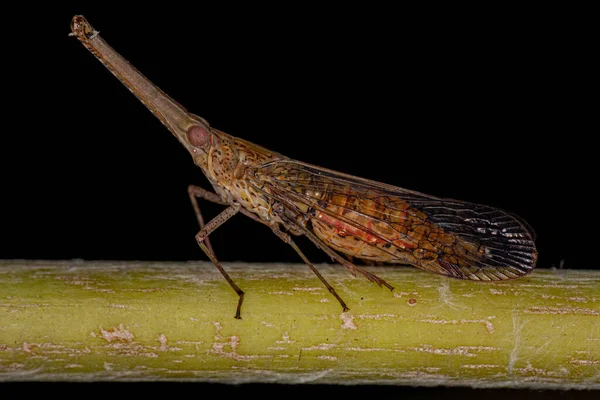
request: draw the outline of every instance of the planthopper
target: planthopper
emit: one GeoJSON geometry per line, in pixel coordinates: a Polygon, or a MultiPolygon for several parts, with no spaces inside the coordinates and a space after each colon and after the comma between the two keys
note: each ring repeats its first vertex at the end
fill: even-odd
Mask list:
{"type": "Polygon", "coordinates": [[[342,173],[298,161],[213,128],[206,120],[189,112],[154,85],[100,37],[99,33],[81,16],[74,16],[71,26],[72,34],[89,50],[162,122],[189,152],[195,165],[201,169],[212,185],[214,192],[192,185],[187,190],[200,227],[196,242],[218,269],[239,297],[235,317],[239,319],[244,293],[227,273],[215,255],[207,236],[238,212],[268,226],[276,236],[294,249],[346,311],[347,305],[293,241],[292,236],[304,235],[333,259],[345,267],[354,275],[361,274],[370,281],[393,290],[392,286],[379,277],[349,261],[346,257],[361,259],[368,262],[411,265],[424,270],[454,278],[477,281],[501,281],[520,277],[534,270],[537,258],[534,233],[525,221],[514,215],[493,207],[437,197],[342,173]],[[223,204],[228,207],[205,225],[197,199],[223,204]]]}

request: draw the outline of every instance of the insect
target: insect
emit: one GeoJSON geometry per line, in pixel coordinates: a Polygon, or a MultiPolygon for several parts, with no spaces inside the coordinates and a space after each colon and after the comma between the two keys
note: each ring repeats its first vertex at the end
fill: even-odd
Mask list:
{"type": "Polygon", "coordinates": [[[105,42],[83,16],[75,16],[71,24],[72,34],[87,48],[163,123],[189,152],[196,166],[200,167],[212,185],[214,192],[190,184],[188,191],[200,228],[195,238],[199,246],[215,265],[239,297],[235,317],[240,318],[244,293],[230,277],[216,257],[207,236],[238,212],[268,226],[284,242],[292,247],[346,311],[347,305],[298,247],[291,237],[303,235],[353,274],[361,274],[370,281],[393,290],[392,286],[382,279],[348,260],[343,255],[374,262],[411,265],[424,270],[454,278],[478,281],[499,281],[517,278],[533,271],[537,260],[534,232],[522,219],[509,213],[492,207],[436,197],[338,172],[295,160],[213,128],[206,120],[189,112],[154,85],[105,42]],[[205,225],[197,199],[203,199],[228,207],[205,225]]]}

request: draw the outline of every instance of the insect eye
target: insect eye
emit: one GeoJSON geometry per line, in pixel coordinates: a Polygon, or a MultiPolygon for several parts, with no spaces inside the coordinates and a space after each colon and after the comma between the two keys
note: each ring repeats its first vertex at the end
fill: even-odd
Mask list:
{"type": "Polygon", "coordinates": [[[187,134],[189,142],[194,146],[199,147],[203,146],[208,140],[209,134],[206,128],[200,125],[194,125],[188,129],[187,134]]]}

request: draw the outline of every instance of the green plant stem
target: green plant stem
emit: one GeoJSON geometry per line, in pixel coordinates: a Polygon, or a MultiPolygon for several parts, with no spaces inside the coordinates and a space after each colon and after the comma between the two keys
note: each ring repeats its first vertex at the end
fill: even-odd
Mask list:
{"type": "Polygon", "coordinates": [[[458,385],[480,387],[600,388],[600,273],[592,271],[540,270],[519,280],[490,284],[454,280],[406,267],[372,267],[368,268],[397,288],[393,292],[351,275],[342,267],[334,265],[317,266],[351,309],[346,313],[305,265],[224,263],[224,267],[246,294],[240,321],[233,318],[238,297],[210,263],[89,262],[77,261],[0,261],[0,380],[54,380],[77,381],[119,380],[182,380],[235,383],[246,382],[433,385],[458,385]]]}

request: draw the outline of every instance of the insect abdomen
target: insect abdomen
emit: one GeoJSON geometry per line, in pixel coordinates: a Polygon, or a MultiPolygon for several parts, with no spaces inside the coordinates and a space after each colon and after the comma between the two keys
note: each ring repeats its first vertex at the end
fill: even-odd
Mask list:
{"type": "MultiPolygon", "coordinates": [[[[391,199],[380,199],[376,201],[350,195],[330,194],[325,194],[319,204],[325,207],[314,210],[311,220],[314,232],[323,240],[337,250],[354,257],[391,263],[406,263],[412,260],[412,253],[420,247],[420,243],[432,228],[423,225],[411,226],[413,222],[406,204],[395,204],[395,208],[389,208],[384,204],[391,199]]],[[[429,249],[434,250],[433,246],[425,244],[429,249]]]]}

